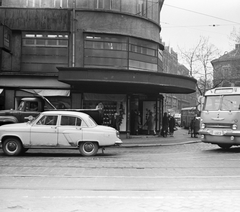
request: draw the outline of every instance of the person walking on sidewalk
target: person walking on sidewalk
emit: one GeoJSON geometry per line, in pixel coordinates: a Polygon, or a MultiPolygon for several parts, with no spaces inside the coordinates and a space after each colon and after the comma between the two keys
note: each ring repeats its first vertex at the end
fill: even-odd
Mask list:
{"type": "Polygon", "coordinates": [[[200,126],[200,122],[198,118],[197,120],[197,115],[195,115],[191,122],[191,137],[197,138],[197,136],[200,126]]]}
{"type": "Polygon", "coordinates": [[[148,132],[147,130],[147,134],[149,135],[151,134],[155,135],[156,133],[154,127],[154,121],[155,123],[154,117],[152,111],[149,111],[149,113],[146,123],[148,132]]]}
{"type": "Polygon", "coordinates": [[[167,113],[168,112],[165,112],[162,120],[162,133],[163,137],[167,137],[167,135],[169,124],[169,119],[167,113]]]}
{"type": "Polygon", "coordinates": [[[170,137],[173,137],[175,125],[175,118],[171,115],[169,119],[169,129],[170,137]]]}

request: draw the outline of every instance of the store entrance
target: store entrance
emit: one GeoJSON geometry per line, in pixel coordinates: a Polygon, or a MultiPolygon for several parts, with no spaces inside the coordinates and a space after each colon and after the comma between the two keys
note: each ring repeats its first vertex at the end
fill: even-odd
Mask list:
{"type": "Polygon", "coordinates": [[[140,99],[136,97],[131,99],[131,103],[130,106],[131,110],[130,119],[130,134],[133,135],[156,135],[157,115],[157,101],[151,100],[140,100],[140,99]]]}

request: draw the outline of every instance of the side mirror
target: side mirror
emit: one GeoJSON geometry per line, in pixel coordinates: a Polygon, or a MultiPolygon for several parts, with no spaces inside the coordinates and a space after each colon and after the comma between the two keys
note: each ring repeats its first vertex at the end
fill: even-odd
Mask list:
{"type": "Polygon", "coordinates": [[[35,118],[32,116],[27,116],[29,117],[24,117],[24,119],[27,119],[29,121],[33,121],[35,118]]]}
{"type": "Polygon", "coordinates": [[[198,104],[197,108],[200,112],[203,110],[204,100],[205,102],[205,97],[203,96],[199,96],[198,99],[198,104]]]}

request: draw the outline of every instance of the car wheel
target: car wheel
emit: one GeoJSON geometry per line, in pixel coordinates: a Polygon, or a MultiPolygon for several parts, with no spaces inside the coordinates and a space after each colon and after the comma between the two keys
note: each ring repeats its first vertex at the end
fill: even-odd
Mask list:
{"type": "Polygon", "coordinates": [[[2,149],[5,154],[9,156],[14,156],[19,155],[22,151],[22,145],[20,141],[18,140],[20,139],[14,138],[10,138],[6,139],[3,143],[2,149]]]}
{"type": "Polygon", "coordinates": [[[231,148],[233,146],[230,144],[218,144],[218,146],[225,150],[227,150],[231,148]]]}
{"type": "Polygon", "coordinates": [[[98,148],[98,144],[96,142],[92,142],[88,141],[89,142],[84,142],[80,143],[79,149],[80,153],[84,156],[93,156],[97,154],[98,148]]]}

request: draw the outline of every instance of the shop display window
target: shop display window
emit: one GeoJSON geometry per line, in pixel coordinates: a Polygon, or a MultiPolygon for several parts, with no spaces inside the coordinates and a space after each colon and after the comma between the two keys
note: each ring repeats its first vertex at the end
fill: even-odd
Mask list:
{"type": "MultiPolygon", "coordinates": [[[[103,102],[105,101],[101,102],[103,106],[103,125],[109,126],[110,124],[111,117],[117,112],[117,102],[109,101],[107,101],[103,102]]],[[[83,106],[84,109],[93,109],[97,108],[97,107],[100,102],[101,101],[84,101],[83,106]]]]}

